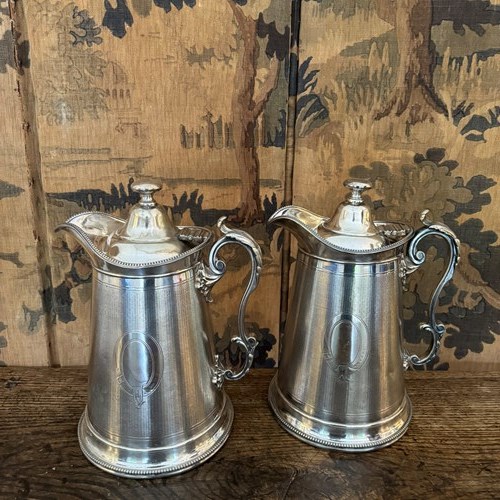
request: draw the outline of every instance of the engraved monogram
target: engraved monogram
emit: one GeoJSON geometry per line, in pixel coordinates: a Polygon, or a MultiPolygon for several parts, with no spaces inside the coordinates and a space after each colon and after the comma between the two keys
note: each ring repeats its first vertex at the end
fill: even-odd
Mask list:
{"type": "Polygon", "coordinates": [[[354,315],[348,314],[342,314],[337,316],[333,319],[332,326],[325,337],[324,352],[325,358],[329,365],[338,375],[339,380],[348,380],[351,374],[361,368],[365,362],[368,356],[368,339],[367,328],[361,319],[354,315]]]}
{"type": "Polygon", "coordinates": [[[134,398],[136,408],[140,408],[148,397],[157,389],[161,381],[163,373],[163,354],[160,346],[156,340],[151,336],[140,332],[134,332],[122,336],[117,342],[115,349],[115,359],[118,376],[117,380],[123,390],[134,398]]]}

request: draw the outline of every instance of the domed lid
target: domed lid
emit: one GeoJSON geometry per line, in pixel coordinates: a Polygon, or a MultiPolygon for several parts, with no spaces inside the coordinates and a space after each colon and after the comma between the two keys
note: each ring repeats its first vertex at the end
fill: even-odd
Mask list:
{"type": "Polygon", "coordinates": [[[373,186],[368,182],[357,180],[346,180],[343,185],[351,190],[345,201],[340,204],[332,218],[328,220],[318,228],[318,232],[321,237],[336,246],[350,250],[368,250],[380,248],[386,244],[386,240],[381,231],[374,223],[370,208],[365,203],[361,194],[365,191],[373,186]]]}
{"type": "Polygon", "coordinates": [[[132,207],[128,218],[123,225],[96,244],[109,256],[117,260],[128,263],[143,264],[159,261],[177,256],[190,248],[178,238],[178,232],[164,207],[158,205],[153,198],[153,194],[162,188],[153,182],[137,182],[130,187],[134,192],[138,193],[140,197],[138,204],[132,207]]]}

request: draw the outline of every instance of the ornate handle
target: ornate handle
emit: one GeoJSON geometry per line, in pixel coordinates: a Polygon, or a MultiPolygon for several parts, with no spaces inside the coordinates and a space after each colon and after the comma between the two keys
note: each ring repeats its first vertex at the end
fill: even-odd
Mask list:
{"type": "Polygon", "coordinates": [[[217,257],[219,250],[227,244],[237,244],[243,246],[250,256],[252,266],[251,275],[244,294],[240,303],[238,315],[238,335],[230,340],[235,343],[245,352],[245,360],[242,367],[236,372],[224,366],[220,356],[216,354],[213,381],[220,389],[224,379],[237,380],[243,377],[249,370],[253,361],[254,353],[258,343],[254,337],[247,336],[244,322],[246,306],[250,295],[257,286],[262,268],[262,255],[260,247],[254,239],[244,231],[227,227],[224,223],[227,217],[223,217],[218,220],[217,226],[223,235],[213,246],[208,257],[208,268],[202,264],[199,268],[197,274],[197,287],[205,297],[208,303],[212,301],[211,288],[224,274],[226,270],[226,263],[217,257]]]}
{"type": "Polygon", "coordinates": [[[427,217],[429,210],[425,210],[420,214],[420,219],[426,227],[420,228],[409,243],[404,274],[409,274],[413,272],[424,263],[426,256],[422,250],[417,250],[419,243],[425,238],[432,235],[441,237],[448,243],[450,250],[450,254],[447,268],[436,288],[431,298],[429,309],[429,323],[420,323],[420,329],[427,331],[431,334],[432,340],[426,355],[422,358],[414,354],[413,355],[405,354],[405,368],[410,363],[415,366],[423,365],[429,362],[435,358],[439,349],[441,339],[445,331],[445,326],[440,322],[436,321],[435,314],[435,310],[438,304],[439,296],[443,288],[453,276],[454,270],[460,259],[459,250],[460,242],[454,233],[446,226],[440,223],[433,223],[427,217]]]}

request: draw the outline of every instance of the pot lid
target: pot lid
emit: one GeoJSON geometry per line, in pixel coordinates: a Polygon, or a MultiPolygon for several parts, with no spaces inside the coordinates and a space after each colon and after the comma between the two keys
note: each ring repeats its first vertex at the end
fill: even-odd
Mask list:
{"type": "Polygon", "coordinates": [[[186,251],[190,248],[178,238],[178,232],[165,208],[157,204],[153,197],[154,193],[160,190],[161,186],[151,182],[136,182],[130,188],[140,196],[139,203],[133,206],[124,224],[101,241],[100,247],[107,255],[117,260],[128,263],[143,264],[154,262],[174,257],[186,251]]]}
{"type": "Polygon", "coordinates": [[[351,190],[345,201],[340,204],[332,218],[323,223],[318,229],[320,236],[336,246],[350,250],[367,250],[376,249],[384,246],[387,242],[380,229],[374,223],[371,210],[365,203],[362,195],[364,191],[372,187],[370,183],[365,181],[352,179],[344,181],[344,186],[351,190]]]}

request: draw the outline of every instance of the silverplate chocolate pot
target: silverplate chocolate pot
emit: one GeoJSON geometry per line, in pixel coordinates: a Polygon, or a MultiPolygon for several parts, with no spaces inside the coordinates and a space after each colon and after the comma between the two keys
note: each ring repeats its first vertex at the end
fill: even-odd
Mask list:
{"type": "Polygon", "coordinates": [[[346,201],[340,205],[332,218],[322,217],[302,208],[290,206],[279,209],[269,220],[289,229],[299,241],[292,298],[287,318],[278,371],[269,388],[269,402],[281,425],[296,437],[319,447],[349,451],[367,451],[389,445],[404,435],[411,418],[411,404],[405,389],[403,372],[410,365],[423,365],[435,358],[445,327],[434,318],[439,294],[452,275],[459,258],[459,242],[453,232],[442,224],[428,222],[425,210],[420,217],[425,226],[414,233],[412,228],[402,223],[373,222],[370,210],[364,203],[362,192],[370,187],[369,183],[351,180],[344,184],[352,190],[346,201]],[[431,335],[431,343],[425,358],[408,354],[402,346],[402,292],[406,276],[424,263],[426,256],[418,247],[421,241],[431,235],[443,238],[449,246],[449,258],[446,269],[430,301],[427,323],[422,323],[420,328],[431,335]]]}
{"type": "Polygon", "coordinates": [[[57,228],[69,231],[88,252],[93,268],[92,319],[93,337],[89,369],[88,404],[77,429],[82,451],[93,464],[113,474],[137,478],[169,475],[185,471],[203,462],[219,450],[228,437],[233,419],[233,408],[222,387],[223,379],[237,380],[244,376],[250,368],[257,343],[253,337],[247,337],[244,325],[245,308],[249,296],[257,285],[262,265],[262,256],[258,244],[246,232],[227,228],[221,218],[217,224],[223,235],[212,247],[208,256],[208,266],[203,263],[202,254],[212,240],[212,231],[199,227],[175,227],[164,209],[156,204],[152,194],[161,188],[153,183],[137,183],[131,187],[140,197],[139,203],[132,208],[127,221],[103,213],[89,212],[74,216],[57,228]],[[211,300],[210,289],[225,273],[225,263],[216,256],[222,247],[232,243],[243,246],[250,256],[252,265],[250,279],[239,308],[238,335],[232,339],[247,355],[239,372],[228,369],[214,353],[212,328],[206,302],[211,300]]]}

